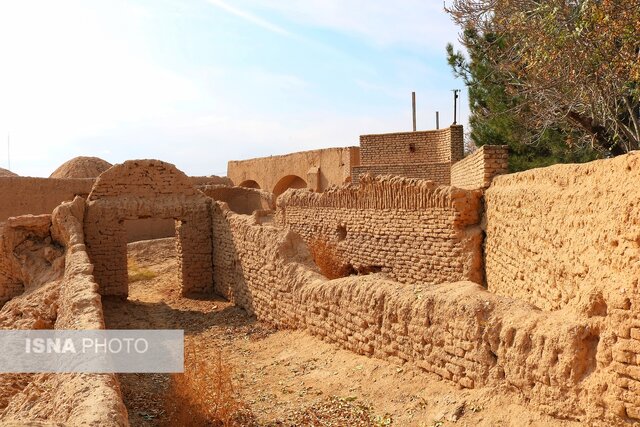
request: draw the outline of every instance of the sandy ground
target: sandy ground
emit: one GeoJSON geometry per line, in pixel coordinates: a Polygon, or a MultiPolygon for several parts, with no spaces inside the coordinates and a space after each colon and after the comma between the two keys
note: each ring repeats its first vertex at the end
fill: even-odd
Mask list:
{"type": "MultiPolygon", "coordinates": [[[[107,327],[116,329],[139,328],[184,328],[186,336],[204,343],[212,359],[219,352],[232,364],[239,392],[256,418],[256,424],[262,426],[323,425],[420,426],[429,427],[454,426],[577,426],[581,424],[557,420],[538,413],[522,405],[515,390],[508,387],[472,390],[460,389],[420,370],[358,355],[341,349],[300,331],[277,331],[247,315],[244,311],[219,298],[197,300],[180,297],[173,238],[129,244],[129,254],[140,266],[156,273],[157,277],[132,283],[128,301],[106,298],[103,302],[107,327]],[[358,424],[351,418],[355,413],[362,415],[358,424]]],[[[159,425],[166,421],[162,403],[163,395],[169,383],[169,375],[147,374],[128,374],[119,376],[131,424],[135,426],[159,425]]]]}

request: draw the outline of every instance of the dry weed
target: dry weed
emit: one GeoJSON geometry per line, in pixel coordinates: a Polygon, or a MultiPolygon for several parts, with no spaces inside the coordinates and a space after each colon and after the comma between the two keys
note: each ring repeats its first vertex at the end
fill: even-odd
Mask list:
{"type": "Polygon", "coordinates": [[[218,351],[213,358],[209,358],[207,351],[203,349],[201,344],[188,344],[185,350],[185,371],[181,374],[175,374],[171,376],[169,389],[165,398],[165,409],[167,416],[167,426],[249,426],[254,424],[253,417],[246,404],[240,401],[232,380],[233,372],[232,367],[223,360],[222,353],[218,351]]]}
{"type": "Polygon", "coordinates": [[[315,239],[309,243],[309,249],[313,257],[316,264],[319,268],[324,276],[330,279],[335,279],[349,276],[356,273],[352,265],[341,260],[337,248],[332,243],[322,239],[315,239]]]}
{"type": "Polygon", "coordinates": [[[157,277],[158,274],[150,270],[146,269],[142,267],[132,258],[128,257],[127,261],[128,275],[128,279],[129,283],[131,283],[143,280],[148,280],[157,277]]]}

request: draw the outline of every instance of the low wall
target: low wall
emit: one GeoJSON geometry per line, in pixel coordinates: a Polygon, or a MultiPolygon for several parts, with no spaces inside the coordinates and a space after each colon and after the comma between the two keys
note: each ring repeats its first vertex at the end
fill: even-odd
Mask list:
{"type": "Polygon", "coordinates": [[[76,195],[86,197],[91,190],[95,179],[58,179],[23,177],[0,177],[0,214],[0,223],[10,217],[29,214],[37,215],[42,214],[50,214],[61,202],[73,200],[76,195]]]}
{"type": "MultiPolygon", "coordinates": [[[[292,189],[278,198],[276,216],[277,223],[294,231],[314,250],[318,244],[327,247],[347,268],[351,265],[357,272],[380,271],[388,274],[389,278],[404,283],[434,284],[467,280],[482,283],[480,213],[480,193],[439,186],[429,181],[415,180],[398,177],[375,177],[365,176],[358,187],[350,186],[330,190],[322,194],[292,189]]],[[[327,254],[313,254],[322,257],[327,254]]]]}
{"type": "Polygon", "coordinates": [[[404,165],[390,164],[381,164],[352,167],[352,183],[359,184],[361,175],[368,174],[374,176],[383,176],[388,175],[422,179],[434,181],[440,185],[449,185],[451,173],[451,163],[448,162],[444,163],[407,164],[404,165]]]}
{"type": "Polygon", "coordinates": [[[451,185],[459,188],[468,189],[483,189],[489,187],[494,177],[508,172],[508,146],[496,146],[484,145],[473,153],[463,159],[455,163],[451,167],[451,185]]]}
{"type": "Polygon", "coordinates": [[[323,339],[359,353],[399,363],[407,362],[468,388],[508,383],[522,401],[532,402],[545,412],[558,417],[586,422],[604,418],[619,425],[634,413],[632,407],[625,408],[620,398],[606,388],[611,380],[609,338],[599,336],[598,328],[585,318],[577,317],[572,312],[544,313],[525,303],[492,294],[470,281],[427,286],[399,284],[377,275],[356,276],[330,281],[319,274],[303,241],[294,232],[260,224],[258,216],[238,216],[220,204],[214,204],[212,222],[216,243],[214,250],[215,289],[261,319],[279,327],[303,329],[323,339]]]}

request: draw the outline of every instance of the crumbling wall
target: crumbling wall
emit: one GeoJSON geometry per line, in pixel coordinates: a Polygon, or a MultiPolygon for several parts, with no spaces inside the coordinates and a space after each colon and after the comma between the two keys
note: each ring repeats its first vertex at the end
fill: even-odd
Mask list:
{"type": "Polygon", "coordinates": [[[508,383],[522,400],[538,405],[544,412],[563,418],[590,422],[596,419],[607,419],[616,423],[623,423],[627,414],[614,411],[620,400],[606,391],[611,377],[606,367],[608,341],[600,339],[597,328],[587,319],[570,312],[545,313],[523,302],[489,293],[479,285],[469,282],[406,285],[384,279],[381,275],[360,276],[329,280],[319,274],[302,239],[292,231],[261,224],[260,217],[236,215],[219,202],[213,206],[213,227],[217,243],[214,250],[215,289],[260,318],[279,327],[304,329],[321,338],[355,352],[399,363],[410,363],[466,388],[508,383]]]}
{"type": "MultiPolygon", "coordinates": [[[[103,329],[104,325],[100,295],[92,274],[93,269],[85,249],[83,234],[84,199],[77,197],[72,202],[64,203],[55,209],[52,215],[48,215],[46,231],[51,242],[65,246],[66,252],[63,275],[59,280],[45,285],[10,301],[0,312],[0,329],[48,328],[70,330],[103,329]]],[[[3,391],[0,395],[0,419],[3,424],[28,425],[39,422],[55,425],[79,425],[128,426],[127,412],[122,400],[117,380],[114,374],[3,374],[0,378],[0,384],[3,391]]],[[[42,218],[27,217],[13,221],[21,221],[23,229],[29,223],[44,222],[42,218]]]]}
{"type": "Polygon", "coordinates": [[[451,185],[459,188],[468,189],[483,189],[489,187],[494,177],[508,172],[508,146],[498,146],[484,145],[468,156],[452,165],[451,170],[451,185]]]}
{"type": "Polygon", "coordinates": [[[28,215],[9,218],[5,224],[0,227],[0,307],[8,300],[25,292],[39,287],[43,284],[55,280],[61,274],[64,264],[63,251],[61,247],[53,244],[50,236],[51,214],[43,215],[28,215]]]}
{"type": "Polygon", "coordinates": [[[188,177],[170,164],[156,160],[131,160],[111,168],[98,178],[87,201],[84,228],[87,250],[94,266],[94,274],[102,295],[115,295],[126,296],[128,292],[126,233],[124,221],[142,218],[176,219],[177,250],[180,263],[180,279],[183,293],[205,293],[212,288],[212,260],[211,256],[212,238],[211,232],[210,199],[194,188],[188,177]]]}
{"type": "MultiPolygon", "coordinates": [[[[482,266],[479,192],[467,191],[437,185],[430,181],[393,177],[376,177],[364,176],[358,187],[348,186],[333,189],[321,194],[300,190],[287,192],[278,198],[276,217],[277,223],[298,233],[313,250],[319,245],[330,249],[347,271],[350,267],[357,272],[381,271],[398,282],[433,284],[466,280],[482,283],[482,266]]],[[[318,258],[328,255],[314,253],[318,258]]]]}
{"type": "Polygon", "coordinates": [[[601,340],[607,342],[602,358],[611,371],[609,394],[616,403],[612,410],[620,414],[640,419],[640,298],[638,284],[640,276],[640,194],[640,153],[634,152],[624,156],[577,165],[557,165],[496,178],[486,193],[487,236],[486,241],[486,270],[488,287],[491,292],[528,301],[544,310],[571,310],[598,322],[601,340]]]}
{"type": "Polygon", "coordinates": [[[450,183],[451,164],[463,158],[463,126],[452,126],[447,129],[423,131],[365,135],[360,136],[361,158],[360,165],[352,168],[352,183],[358,183],[362,174],[381,175],[395,175],[432,180],[439,184],[446,185],[450,183]]]}
{"type": "Polygon", "coordinates": [[[10,217],[31,214],[35,215],[50,214],[54,208],[64,201],[71,201],[77,195],[86,197],[91,190],[95,179],[58,179],[23,177],[0,177],[0,214],[0,223],[10,217]]]}

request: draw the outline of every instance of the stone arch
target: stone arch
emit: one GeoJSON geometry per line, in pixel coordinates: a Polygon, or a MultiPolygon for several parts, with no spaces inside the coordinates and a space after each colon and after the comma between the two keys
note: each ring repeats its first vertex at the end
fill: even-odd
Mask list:
{"type": "Polygon", "coordinates": [[[261,189],[260,185],[254,180],[246,180],[239,184],[240,188],[241,187],[256,189],[261,189]]]}
{"type": "Polygon", "coordinates": [[[212,252],[211,199],[193,187],[187,176],[173,165],[157,160],[133,160],[113,166],[99,176],[87,199],[84,222],[85,241],[90,258],[94,266],[94,275],[102,295],[128,296],[128,287],[126,233],[124,225],[125,220],[148,218],[159,218],[174,219],[176,224],[177,250],[179,261],[179,275],[183,294],[208,292],[213,288],[212,252]]]}
{"type": "Polygon", "coordinates": [[[299,176],[295,175],[287,175],[279,180],[274,187],[273,192],[274,197],[276,197],[283,193],[290,188],[297,188],[295,189],[303,188],[307,188],[307,182],[299,176]]]}

